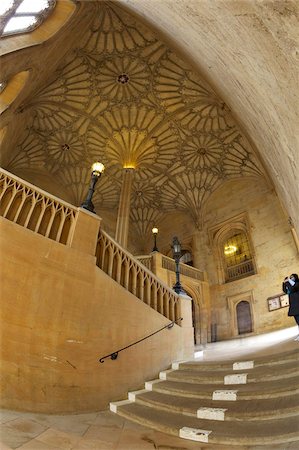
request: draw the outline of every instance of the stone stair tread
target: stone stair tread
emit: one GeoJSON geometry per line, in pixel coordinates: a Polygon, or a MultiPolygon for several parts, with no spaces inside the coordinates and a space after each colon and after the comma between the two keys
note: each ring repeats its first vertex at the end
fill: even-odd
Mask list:
{"type": "Polygon", "coordinates": [[[254,421],[270,417],[274,415],[282,417],[289,415],[299,415],[299,394],[286,396],[282,398],[276,398],[230,401],[232,402],[223,401],[214,401],[210,399],[198,399],[187,397],[171,395],[153,391],[148,391],[136,396],[136,402],[146,404],[153,407],[169,409],[171,407],[174,412],[179,413],[183,413],[196,416],[196,410],[202,407],[222,408],[227,409],[225,416],[225,420],[233,419],[234,420],[241,420],[245,417],[253,417],[254,421]]]}
{"type": "Polygon", "coordinates": [[[288,352],[275,354],[276,355],[262,356],[249,355],[245,358],[233,358],[230,360],[211,361],[207,361],[200,359],[196,359],[180,363],[180,369],[205,370],[210,368],[213,370],[222,370],[227,368],[232,369],[233,362],[239,362],[254,361],[254,367],[263,367],[268,365],[272,366],[279,366],[284,364],[288,362],[292,362],[299,363],[299,350],[297,349],[288,352]]]}
{"type": "Polygon", "coordinates": [[[244,397],[249,396],[258,398],[268,398],[277,395],[290,395],[290,393],[296,394],[299,393],[299,381],[298,377],[289,378],[289,379],[279,380],[273,380],[270,384],[268,381],[264,381],[248,384],[231,385],[217,384],[193,383],[188,383],[181,381],[166,380],[153,384],[152,389],[156,391],[180,393],[185,396],[196,396],[199,398],[211,398],[212,394],[215,390],[238,390],[238,397],[244,397]]]}
{"type": "Polygon", "coordinates": [[[226,369],[215,371],[187,370],[183,368],[167,373],[167,379],[172,380],[184,380],[187,382],[194,382],[207,379],[215,383],[223,383],[224,376],[229,375],[236,375],[242,373],[247,373],[247,382],[253,381],[252,382],[259,380],[261,378],[271,380],[287,378],[293,377],[299,374],[299,365],[295,364],[293,362],[283,365],[280,371],[277,366],[275,370],[271,367],[260,367],[249,369],[234,370],[232,369],[228,370],[226,369]]]}
{"type": "Polygon", "coordinates": [[[119,406],[117,412],[124,417],[154,429],[174,435],[178,436],[180,428],[187,427],[213,431],[209,436],[209,443],[235,444],[249,444],[282,443],[299,441],[298,431],[299,431],[298,417],[291,417],[280,419],[273,419],[265,421],[242,421],[236,422],[228,421],[219,421],[199,419],[170,412],[159,410],[135,403],[119,406]]]}

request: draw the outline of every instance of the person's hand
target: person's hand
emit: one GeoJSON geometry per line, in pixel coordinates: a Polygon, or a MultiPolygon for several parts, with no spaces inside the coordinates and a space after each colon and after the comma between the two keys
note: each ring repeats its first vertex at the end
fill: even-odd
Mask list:
{"type": "Polygon", "coordinates": [[[288,277],[289,276],[285,277],[284,282],[288,281],[288,277]]]}

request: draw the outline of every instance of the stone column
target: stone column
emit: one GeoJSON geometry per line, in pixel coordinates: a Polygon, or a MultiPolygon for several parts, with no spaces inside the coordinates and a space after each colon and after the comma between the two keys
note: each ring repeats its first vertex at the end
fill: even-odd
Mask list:
{"type": "Polygon", "coordinates": [[[126,168],[123,172],[123,180],[120,198],[119,205],[117,221],[116,230],[116,234],[115,239],[121,246],[125,248],[127,247],[129,228],[130,205],[131,195],[131,190],[133,177],[134,173],[134,169],[130,168],[126,168]]]}
{"type": "Polygon", "coordinates": [[[203,263],[202,240],[201,232],[197,230],[192,236],[192,249],[193,263],[194,267],[199,269],[203,267],[202,264],[203,263]]]}

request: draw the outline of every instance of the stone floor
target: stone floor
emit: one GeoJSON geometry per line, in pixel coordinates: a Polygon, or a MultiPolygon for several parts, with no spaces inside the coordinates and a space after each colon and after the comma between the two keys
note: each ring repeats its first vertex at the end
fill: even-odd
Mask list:
{"type": "MultiPolygon", "coordinates": [[[[228,446],[197,443],[170,436],[133,423],[107,411],[86,414],[70,415],[51,415],[24,413],[14,411],[2,410],[0,414],[0,450],[22,449],[31,450],[163,450],[289,450],[299,450],[298,442],[275,446],[271,445],[271,449],[266,446],[228,446]]],[[[297,331],[296,326],[282,332],[277,332],[259,337],[245,338],[239,340],[210,344],[204,349],[196,348],[198,359],[208,360],[233,359],[286,351],[298,347],[299,351],[299,342],[292,341],[297,331]]]]}

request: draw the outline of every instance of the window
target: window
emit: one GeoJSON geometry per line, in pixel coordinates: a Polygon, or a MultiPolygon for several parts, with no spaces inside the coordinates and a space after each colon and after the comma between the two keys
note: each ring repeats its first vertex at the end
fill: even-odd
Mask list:
{"type": "Polygon", "coordinates": [[[2,0],[0,4],[0,36],[4,37],[9,35],[27,32],[31,31],[38,27],[55,7],[56,0],[2,0]]]}
{"type": "Polygon", "coordinates": [[[7,84],[7,82],[5,81],[0,81],[0,95],[2,93],[5,88],[7,84]]]}
{"type": "Polygon", "coordinates": [[[225,239],[223,243],[222,249],[224,262],[225,272],[225,281],[227,282],[239,279],[251,275],[255,273],[254,264],[249,242],[246,232],[241,231],[239,232],[234,232],[230,237],[225,239]]]}
{"type": "Polygon", "coordinates": [[[218,269],[217,272],[219,284],[227,283],[247,277],[256,274],[256,265],[253,244],[251,240],[249,217],[245,211],[239,214],[213,226],[208,230],[215,260],[215,264],[218,269]]]}

